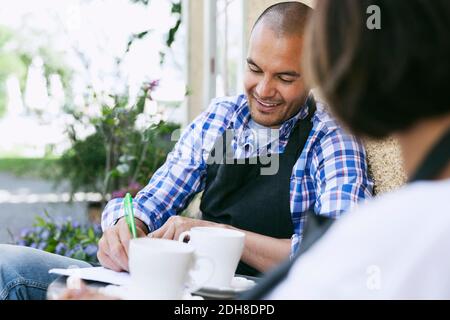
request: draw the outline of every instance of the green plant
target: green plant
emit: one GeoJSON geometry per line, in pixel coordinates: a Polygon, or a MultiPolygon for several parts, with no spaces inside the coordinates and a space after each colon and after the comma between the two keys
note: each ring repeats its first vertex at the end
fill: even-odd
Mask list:
{"type": "Polygon", "coordinates": [[[98,174],[104,171],[106,156],[106,151],[103,138],[100,133],[95,133],[83,140],[78,140],[75,135],[71,135],[72,147],[63,154],[59,159],[57,163],[60,171],[56,181],[70,180],[72,194],[78,191],[102,192],[102,176],[98,174]]]}
{"type": "MultiPolygon", "coordinates": [[[[64,153],[58,162],[60,166],[59,182],[69,179],[72,193],[79,191],[93,191],[101,193],[105,201],[110,193],[120,190],[125,190],[131,186],[135,189],[136,184],[142,186],[146,184],[155,172],[164,162],[168,153],[172,148],[174,144],[171,140],[172,131],[179,129],[179,125],[160,121],[152,124],[153,118],[145,114],[144,109],[146,101],[151,99],[151,92],[156,86],[158,82],[152,82],[144,85],[136,103],[130,107],[128,95],[109,95],[113,103],[100,102],[101,106],[101,115],[89,118],[88,122],[95,127],[95,133],[84,139],[78,139],[73,126],[68,128],[72,142],[72,147],[64,153]],[[137,122],[144,122],[144,128],[137,128],[137,122]]],[[[74,117],[80,121],[84,120],[85,114],[73,112],[74,117]]]]}
{"type": "Polygon", "coordinates": [[[69,218],[58,222],[46,213],[44,216],[37,216],[32,228],[22,229],[19,239],[15,241],[17,245],[25,246],[34,248],[48,252],[57,254],[92,263],[98,263],[97,257],[98,245],[97,245],[102,233],[99,225],[82,225],[75,221],[69,218]]]}

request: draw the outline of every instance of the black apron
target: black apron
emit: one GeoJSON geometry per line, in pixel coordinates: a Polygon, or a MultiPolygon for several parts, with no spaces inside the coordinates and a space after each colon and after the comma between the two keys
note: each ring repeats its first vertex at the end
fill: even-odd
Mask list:
{"type": "MultiPolygon", "coordinates": [[[[295,258],[290,261],[286,261],[261,280],[256,287],[240,296],[239,299],[248,300],[257,300],[262,299],[268,295],[275,287],[285,279],[297,259],[305,252],[318,240],[323,236],[332,224],[333,220],[318,216],[312,213],[308,213],[308,219],[304,229],[304,236],[301,247],[295,258]]],[[[413,177],[409,181],[409,183],[426,180],[434,180],[439,174],[448,164],[450,160],[450,129],[440,140],[435,146],[418,169],[413,177]]]]}
{"type": "MultiPolygon", "coordinates": [[[[261,170],[268,167],[268,156],[242,160],[237,160],[233,158],[234,153],[231,146],[231,135],[226,132],[217,141],[209,157],[217,160],[207,166],[206,184],[200,207],[203,220],[230,225],[240,229],[280,239],[290,239],[294,233],[294,229],[290,207],[290,182],[293,168],[304,148],[313,126],[311,119],[316,110],[316,105],[314,100],[311,96],[307,101],[309,114],[307,118],[298,121],[290,136],[289,140],[284,152],[279,155],[279,171],[274,175],[262,175],[261,170]],[[217,158],[216,149],[222,155],[217,158]],[[217,159],[223,160],[218,164],[217,159]]],[[[256,276],[261,272],[240,261],[236,273],[243,275],[256,276]]]]}

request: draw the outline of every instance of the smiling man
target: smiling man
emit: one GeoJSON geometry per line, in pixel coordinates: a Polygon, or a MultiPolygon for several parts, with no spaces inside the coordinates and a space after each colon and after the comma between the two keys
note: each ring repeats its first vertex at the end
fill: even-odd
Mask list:
{"type": "MultiPolygon", "coordinates": [[[[157,238],[177,239],[181,233],[195,226],[212,226],[242,230],[246,235],[245,247],[237,273],[255,275],[267,271],[295,253],[300,247],[307,211],[313,211],[318,215],[335,218],[350,209],[359,201],[371,197],[372,184],[368,178],[365,153],[361,144],[342,130],[329,115],[323,105],[315,101],[303,82],[302,69],[303,35],[310,8],[298,2],[288,2],[275,5],[266,10],[256,23],[251,36],[245,76],[246,95],[215,99],[207,110],[186,129],[165,163],[154,175],[147,186],[136,195],[134,203],[138,236],[150,235],[157,238]],[[203,191],[200,210],[203,218],[198,220],[179,216],[196,194],[203,191]],[[263,174],[267,161],[277,162],[276,170],[270,174],[263,174]],[[209,161],[226,157],[234,161],[209,161]]],[[[87,264],[32,249],[0,245],[0,298],[44,299],[47,286],[56,277],[48,274],[48,269],[87,264]]],[[[117,271],[128,270],[128,248],[130,234],[124,215],[122,199],[116,199],[109,202],[103,213],[102,224],[104,232],[99,244],[98,257],[103,266],[117,271]]]]}
{"type": "MultiPolygon", "coordinates": [[[[324,106],[314,100],[302,77],[303,36],[311,8],[298,2],[286,2],[277,4],[267,9],[256,22],[251,35],[244,81],[246,94],[235,97],[220,98],[213,101],[208,109],[187,128],[167,161],[135,199],[136,218],[142,236],[149,231],[156,238],[177,239],[181,233],[195,226],[212,226],[238,229],[246,233],[245,249],[237,273],[255,275],[270,269],[297,251],[301,242],[306,212],[313,211],[319,215],[336,218],[351,208],[360,200],[372,197],[372,184],[368,178],[364,148],[361,144],[342,130],[326,111],[324,106]],[[200,208],[203,218],[199,220],[177,216],[189,203],[193,196],[204,190],[200,208]],[[266,175],[262,174],[264,156],[274,156],[278,165],[275,174],[266,175]],[[249,161],[219,163],[208,161],[213,157],[231,155],[236,159],[245,159],[249,161]],[[218,144],[224,148],[216,148],[218,144]]],[[[116,270],[126,270],[129,232],[123,216],[122,199],[111,201],[105,209],[103,216],[104,235],[100,243],[99,257],[104,266],[116,270]]]]}
{"type": "Polygon", "coordinates": [[[247,69],[244,80],[248,103],[252,120],[262,126],[278,129],[288,120],[298,114],[305,102],[308,92],[301,76],[301,67],[303,43],[303,30],[305,22],[294,20],[298,25],[297,30],[284,30],[282,23],[282,16],[269,12],[258,21],[253,30],[251,36],[247,61],[247,69]]]}

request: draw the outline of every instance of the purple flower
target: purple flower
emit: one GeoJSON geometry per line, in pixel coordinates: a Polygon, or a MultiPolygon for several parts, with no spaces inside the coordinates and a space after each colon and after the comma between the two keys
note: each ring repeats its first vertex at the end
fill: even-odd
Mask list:
{"type": "Polygon", "coordinates": [[[29,228],[26,228],[22,229],[22,230],[20,234],[20,237],[23,238],[27,237],[31,230],[29,228]]]}
{"type": "Polygon", "coordinates": [[[115,190],[117,191],[113,191],[111,197],[112,195],[112,199],[123,198],[125,197],[126,193],[126,191],[122,190],[115,190]]]}
{"type": "Polygon", "coordinates": [[[34,243],[31,243],[30,247],[32,248],[36,248],[39,246],[37,244],[33,242],[34,243]]]}
{"type": "Polygon", "coordinates": [[[43,227],[37,226],[39,227],[34,227],[33,231],[37,234],[39,234],[43,231],[43,227]]]}
{"type": "Polygon", "coordinates": [[[72,221],[72,228],[76,229],[80,227],[80,223],[78,221],[74,221],[73,223],[72,221]]]}
{"type": "Polygon", "coordinates": [[[147,91],[151,91],[150,92],[154,90],[155,88],[159,86],[160,80],[154,80],[149,82],[144,85],[144,89],[147,91]]]}
{"type": "Polygon", "coordinates": [[[45,242],[43,242],[39,244],[37,249],[42,250],[43,250],[47,247],[47,243],[45,242]]]}
{"type": "Polygon", "coordinates": [[[19,240],[17,243],[17,245],[22,246],[26,246],[27,244],[28,243],[24,240],[19,240]]]}
{"type": "Polygon", "coordinates": [[[95,256],[98,250],[98,247],[95,245],[91,244],[89,245],[85,248],[84,249],[84,253],[85,251],[86,255],[91,256],[95,256]]]}
{"type": "Polygon", "coordinates": [[[128,187],[129,190],[140,190],[142,187],[139,183],[135,182],[131,182],[128,187]]]}
{"type": "Polygon", "coordinates": [[[43,240],[48,240],[50,236],[50,231],[48,230],[44,230],[41,234],[42,241],[43,240]]]}
{"type": "Polygon", "coordinates": [[[63,243],[58,243],[58,244],[55,249],[55,253],[60,255],[67,250],[67,246],[63,243]]]}
{"type": "Polygon", "coordinates": [[[75,251],[72,249],[67,251],[66,250],[65,256],[68,257],[72,257],[74,255],[75,251]]]}

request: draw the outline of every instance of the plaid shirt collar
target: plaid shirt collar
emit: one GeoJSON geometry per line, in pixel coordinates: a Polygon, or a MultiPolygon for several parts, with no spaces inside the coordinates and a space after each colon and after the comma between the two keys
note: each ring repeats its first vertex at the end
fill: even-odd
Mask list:
{"type": "MultiPolygon", "coordinates": [[[[235,134],[235,137],[239,137],[240,140],[248,136],[249,124],[251,117],[248,100],[245,95],[238,105],[238,106],[234,115],[230,121],[228,128],[234,130],[235,134]]],[[[279,130],[280,130],[279,134],[280,140],[284,140],[288,139],[290,134],[297,123],[301,119],[305,119],[309,114],[309,108],[305,103],[300,109],[300,110],[295,116],[284,122],[279,130]]]]}

